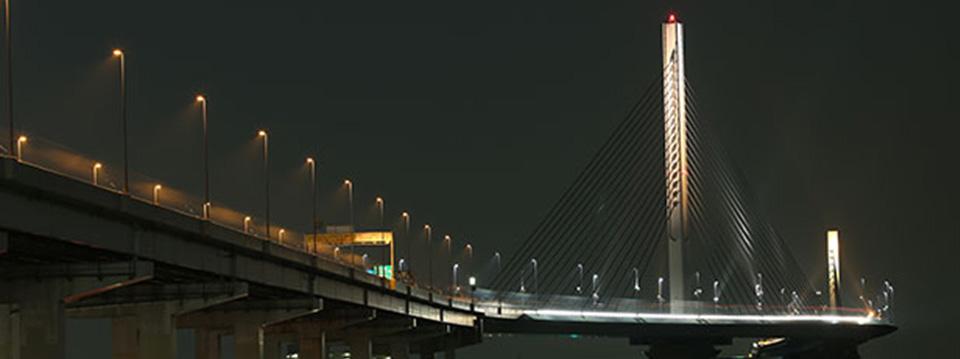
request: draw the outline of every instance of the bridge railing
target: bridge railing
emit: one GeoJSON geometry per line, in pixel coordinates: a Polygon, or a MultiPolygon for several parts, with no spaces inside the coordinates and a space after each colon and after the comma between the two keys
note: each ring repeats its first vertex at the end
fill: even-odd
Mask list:
{"type": "MultiPolygon", "coordinates": [[[[21,146],[19,159],[21,163],[92,185],[101,189],[121,194],[123,189],[123,174],[121,166],[86,156],[65,146],[38,136],[30,136],[21,146]]],[[[359,260],[350,261],[346,253],[337,253],[333,246],[312,243],[308,245],[305,233],[271,222],[270,227],[270,236],[266,235],[266,224],[263,218],[254,214],[237,210],[212,199],[208,220],[218,225],[290,248],[314,254],[349,267],[351,263],[361,264],[359,260]]],[[[162,180],[138,172],[129,172],[128,190],[131,198],[176,212],[182,215],[203,219],[203,198],[172,186],[162,180]]]]}
{"type": "Polygon", "coordinates": [[[686,301],[679,303],[631,298],[595,298],[589,295],[580,296],[564,295],[542,295],[514,292],[498,292],[480,289],[471,296],[477,310],[493,317],[516,318],[523,316],[543,320],[589,321],[670,322],[715,323],[744,321],[749,322],[772,322],[813,321],[831,323],[847,322],[860,324],[879,323],[892,323],[890,315],[876,309],[860,308],[832,307],[822,305],[810,306],[786,306],[721,304],[710,301],[686,301]]]}

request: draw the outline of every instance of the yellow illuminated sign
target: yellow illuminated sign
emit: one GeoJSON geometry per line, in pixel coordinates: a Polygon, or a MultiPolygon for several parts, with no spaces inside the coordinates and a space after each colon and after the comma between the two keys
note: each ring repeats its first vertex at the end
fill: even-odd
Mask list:
{"type": "Polygon", "coordinates": [[[315,237],[319,243],[323,243],[335,245],[348,245],[352,244],[359,245],[390,245],[393,240],[393,232],[358,232],[356,233],[335,233],[319,234],[315,237]]]}

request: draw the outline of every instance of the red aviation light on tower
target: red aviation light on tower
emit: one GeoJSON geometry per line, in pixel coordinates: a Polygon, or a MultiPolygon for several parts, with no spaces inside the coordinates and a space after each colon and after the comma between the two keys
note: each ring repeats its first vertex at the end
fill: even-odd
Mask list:
{"type": "Polygon", "coordinates": [[[668,23],[675,23],[677,22],[677,18],[675,14],[674,13],[670,13],[668,16],[668,23]]]}

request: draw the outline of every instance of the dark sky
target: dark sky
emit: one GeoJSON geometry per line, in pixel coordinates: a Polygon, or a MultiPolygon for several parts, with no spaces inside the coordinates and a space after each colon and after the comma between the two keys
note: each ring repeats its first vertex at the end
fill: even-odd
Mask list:
{"type": "Polygon", "coordinates": [[[685,24],[687,75],[698,94],[701,108],[752,185],[765,211],[810,275],[822,276],[825,228],[841,227],[846,278],[865,276],[874,284],[888,277],[897,288],[897,316],[902,330],[862,348],[867,358],[910,357],[921,351],[960,358],[956,330],[960,242],[957,203],[958,81],[960,77],[960,33],[956,26],[957,6],[905,1],[674,1],[494,1],[472,2],[442,1],[73,1],[13,1],[16,118],[18,130],[104,161],[109,173],[120,162],[115,74],[109,51],[117,45],[127,49],[133,170],[162,180],[166,186],[200,194],[200,120],[192,98],[198,89],[209,95],[213,200],[249,212],[259,211],[262,195],[255,130],[270,129],[276,221],[298,228],[307,228],[303,157],[310,154],[320,158],[325,219],[345,223],[342,194],[335,191],[346,176],[354,179],[361,222],[377,195],[386,198],[388,219],[410,210],[416,228],[426,220],[458,241],[475,243],[478,258],[488,258],[496,247],[508,255],[556,200],[660,68],[660,22],[672,8],[685,24]]]}

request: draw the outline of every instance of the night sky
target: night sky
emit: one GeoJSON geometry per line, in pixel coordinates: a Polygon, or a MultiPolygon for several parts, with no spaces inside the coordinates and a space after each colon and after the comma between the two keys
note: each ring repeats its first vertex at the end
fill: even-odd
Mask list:
{"type": "MultiPolygon", "coordinates": [[[[479,261],[499,250],[508,257],[567,187],[647,85],[657,77],[661,67],[660,24],[670,10],[685,24],[687,76],[698,95],[699,106],[752,186],[761,206],[816,285],[825,286],[825,228],[840,227],[846,286],[863,275],[872,285],[888,278],[896,288],[898,332],[862,347],[865,358],[913,357],[920,352],[960,358],[958,321],[960,230],[957,203],[960,58],[960,34],[954,18],[959,6],[899,1],[756,1],[751,3],[722,1],[480,1],[180,1],[12,1],[16,130],[104,162],[108,173],[121,161],[115,46],[127,50],[132,170],[162,180],[165,186],[201,194],[200,123],[194,96],[198,90],[209,97],[213,202],[258,214],[262,203],[258,129],[270,130],[274,221],[304,230],[309,224],[304,156],[319,158],[324,219],[329,223],[346,223],[343,178],[355,180],[358,222],[371,224],[374,197],[384,196],[388,221],[396,221],[404,210],[412,213],[414,229],[430,221],[437,234],[451,233],[456,248],[472,241],[479,261]]],[[[464,358],[561,350],[551,357],[582,357],[610,343],[587,340],[554,346],[542,338],[512,338],[463,351],[464,358]]],[[[628,354],[635,348],[616,342],[628,354]]]]}

